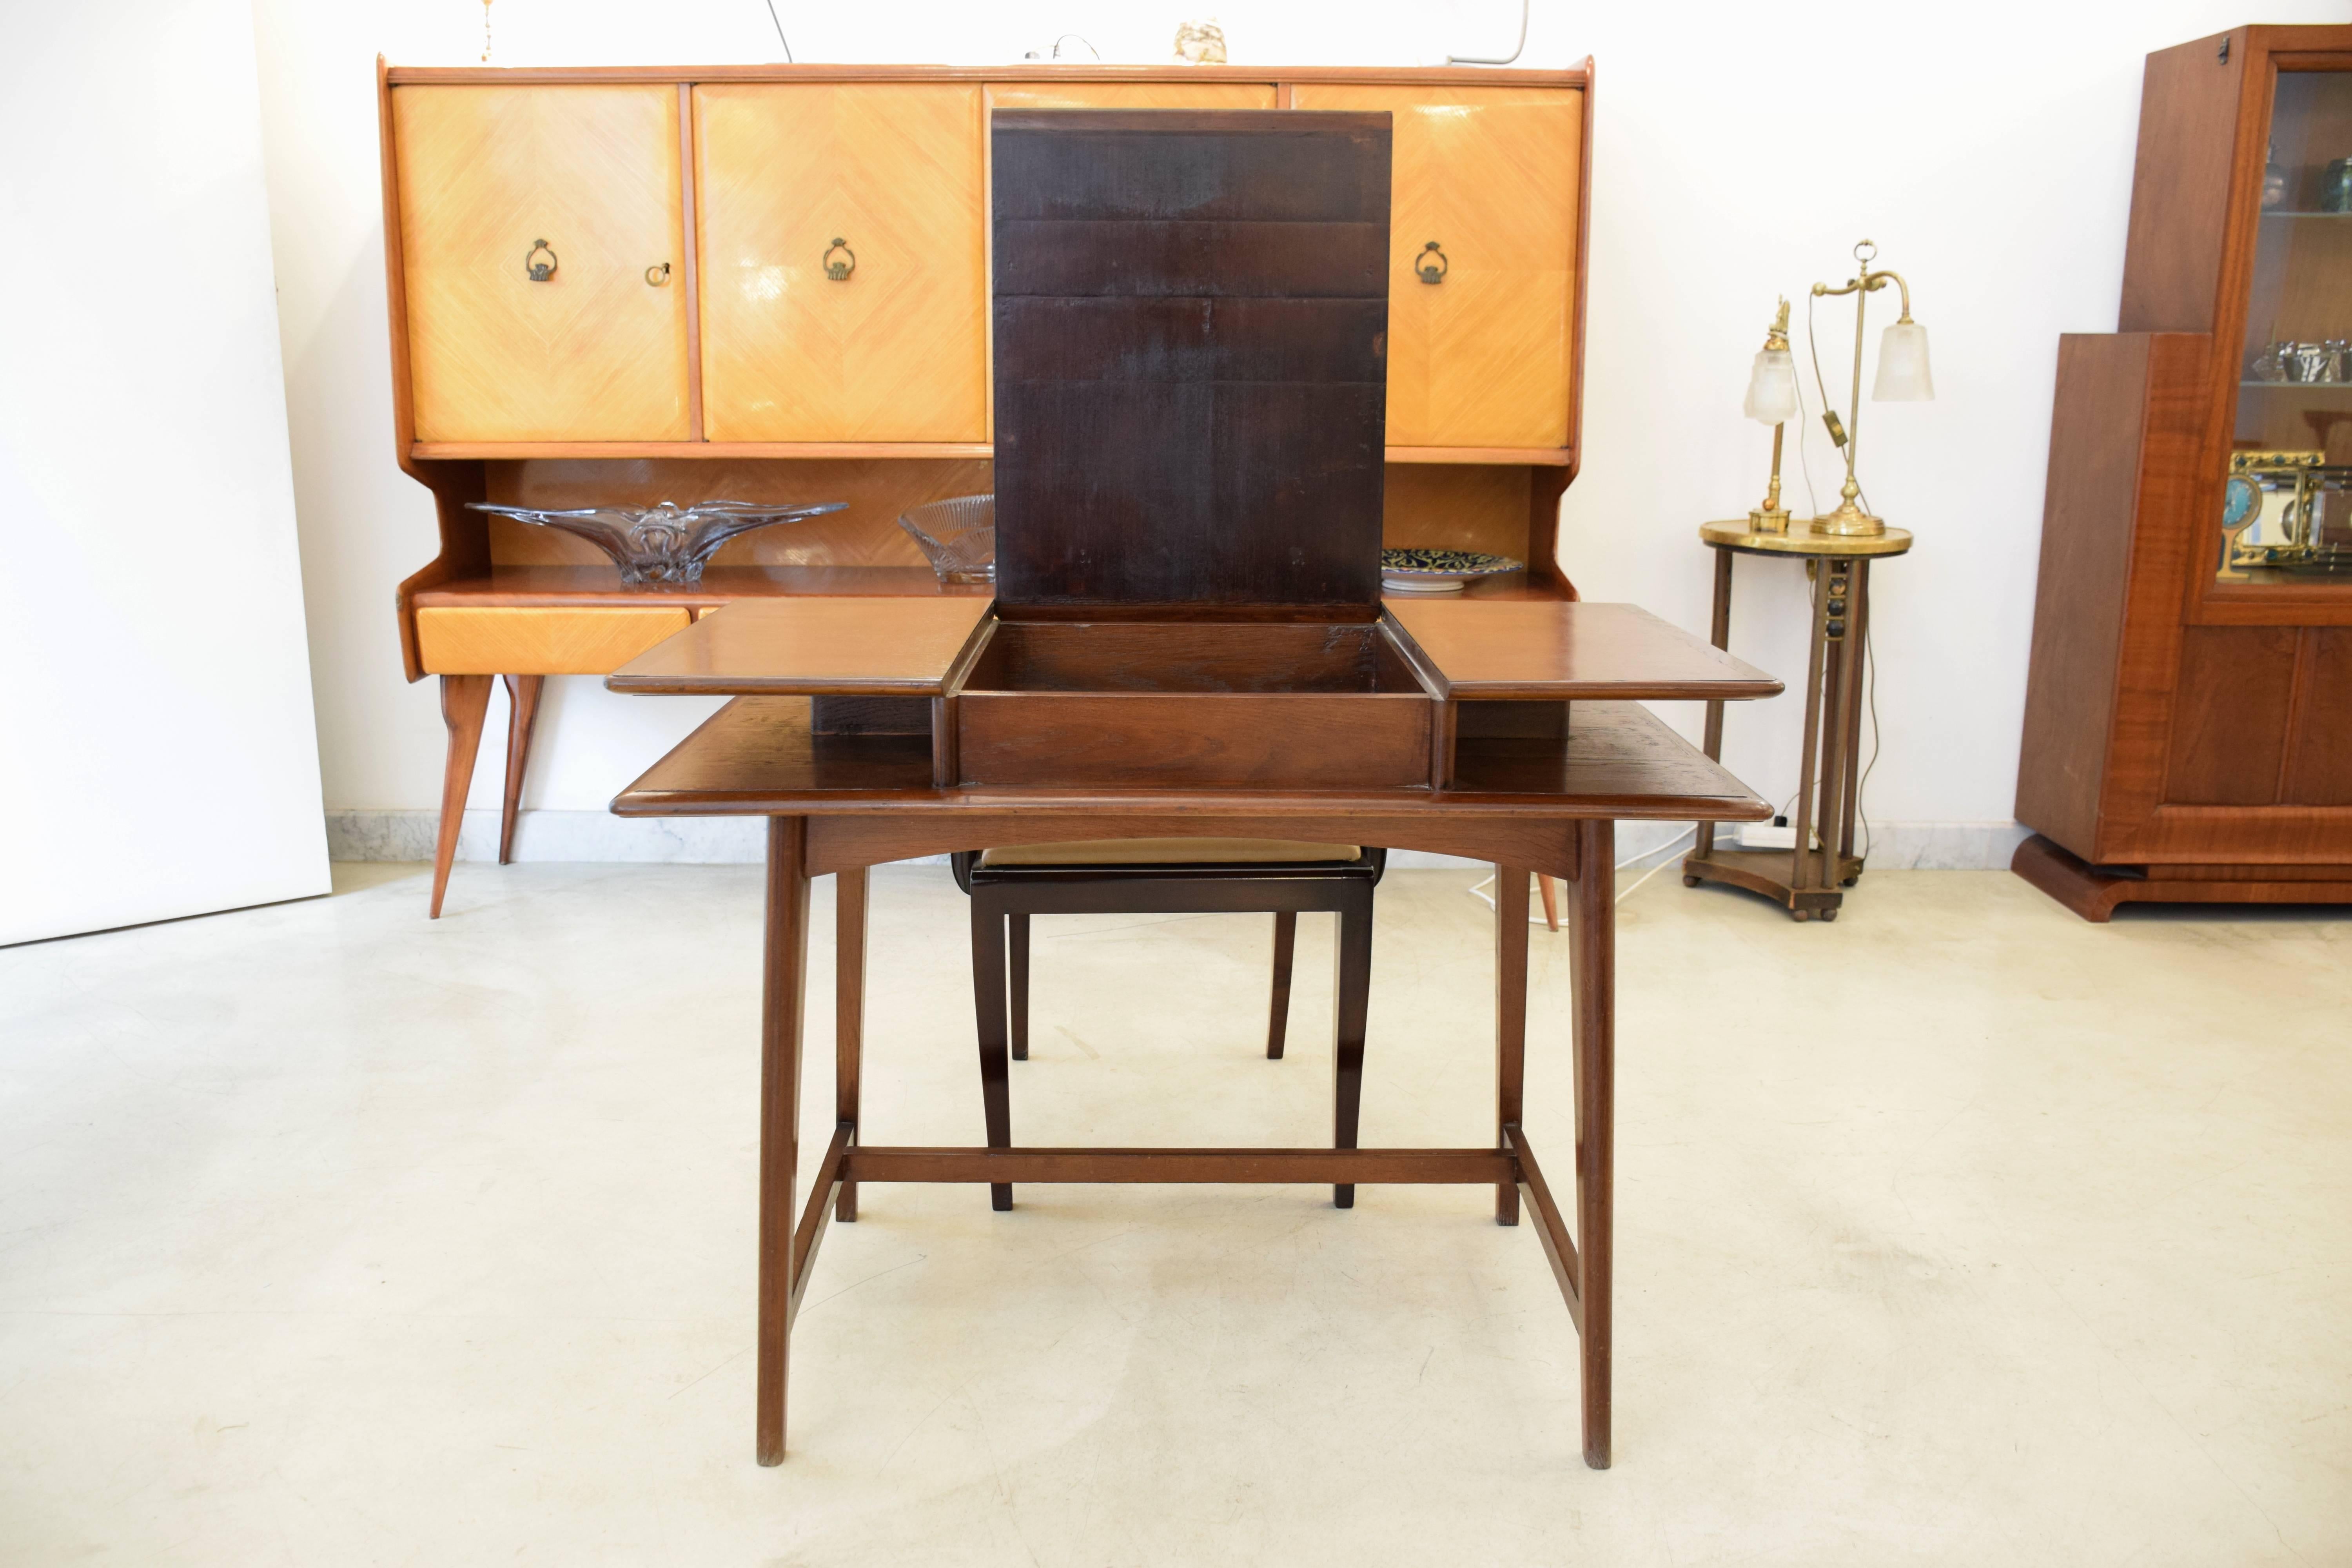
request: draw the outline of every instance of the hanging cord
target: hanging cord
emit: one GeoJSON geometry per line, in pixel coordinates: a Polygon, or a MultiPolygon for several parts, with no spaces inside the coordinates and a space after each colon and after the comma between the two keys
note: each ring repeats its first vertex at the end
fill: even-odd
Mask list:
{"type": "Polygon", "coordinates": [[[1530,0],[1522,0],[1522,16],[1518,39],[1511,54],[1502,58],[1458,57],[1448,54],[1445,62],[1447,66],[1463,65],[1480,65],[1507,66],[1516,62],[1524,48],[1530,8],[1530,0]]]}
{"type": "Polygon", "coordinates": [[[1866,622],[1864,630],[1866,699],[1871,728],[1871,753],[1857,783],[1856,811],[1863,835],[1863,858],[1866,862],[1871,849],[1871,829],[1866,809],[1866,785],[1881,752],[1881,734],[1875,705],[1875,671],[1874,633],[1866,622]]]}
{"type": "Polygon", "coordinates": [[[787,63],[795,63],[787,39],[775,9],[774,0],[765,0],[781,45],[783,48],[787,63]]]}

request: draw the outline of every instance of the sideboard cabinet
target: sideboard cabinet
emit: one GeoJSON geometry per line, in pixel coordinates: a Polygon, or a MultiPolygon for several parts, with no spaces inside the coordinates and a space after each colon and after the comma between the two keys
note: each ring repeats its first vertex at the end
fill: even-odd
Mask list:
{"type": "Polygon", "coordinates": [[[2352,902],[2352,26],[2250,26],[2148,57],[2118,332],[2067,335],[2061,346],[2016,816],[2037,834],[2018,850],[2015,869],[2085,917],[2104,921],[2120,901],[2352,902]]]}
{"type": "Polygon", "coordinates": [[[992,489],[988,128],[994,110],[1056,108],[1381,111],[1391,115],[1393,143],[1384,542],[1504,553],[1528,569],[1471,589],[1476,596],[1574,597],[1553,553],[1559,500],[1578,467],[1592,72],[1578,71],[805,66],[571,69],[379,68],[396,457],[436,497],[440,552],[401,586],[396,612],[407,677],[440,676],[450,739],[432,906],[438,912],[492,685],[504,677],[510,697],[502,860],[510,847],[540,682],[548,674],[605,674],[699,616],[746,595],[952,594],[936,583],[895,519],[923,501],[992,489]],[[848,503],[845,511],[731,541],[693,589],[628,587],[586,542],[467,510],[479,499],[551,508],[722,498],[848,503]]]}

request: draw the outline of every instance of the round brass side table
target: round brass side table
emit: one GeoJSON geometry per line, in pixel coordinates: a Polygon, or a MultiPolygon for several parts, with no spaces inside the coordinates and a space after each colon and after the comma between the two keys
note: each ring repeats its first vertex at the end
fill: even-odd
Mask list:
{"type": "MultiPolygon", "coordinates": [[[[1862,659],[1868,622],[1868,577],[1873,560],[1906,553],[1914,542],[1911,532],[1892,527],[1876,535],[1832,535],[1816,532],[1810,521],[1792,521],[1785,532],[1758,531],[1748,519],[1702,524],[1698,535],[1716,553],[1711,641],[1717,648],[1727,648],[1734,557],[1740,554],[1802,558],[1813,584],[1801,773],[1794,816],[1794,847],[1790,850],[1719,850],[1713,846],[1714,823],[1698,822],[1693,849],[1682,864],[1685,886],[1716,880],[1762,894],[1786,906],[1795,920],[1835,920],[1846,888],[1859,879],[1864,862],[1853,853],[1858,778],[1862,659]]],[[[1706,703],[1704,750],[1710,760],[1720,760],[1724,704],[1706,703]]]]}

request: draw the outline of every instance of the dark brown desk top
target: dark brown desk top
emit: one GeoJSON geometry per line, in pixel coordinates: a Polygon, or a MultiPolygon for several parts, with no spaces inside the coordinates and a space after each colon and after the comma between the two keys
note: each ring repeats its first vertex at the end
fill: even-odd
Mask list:
{"type": "Polygon", "coordinates": [[[1630,702],[1579,702],[1567,741],[1465,741],[1461,744],[1456,788],[1437,795],[1423,789],[1281,794],[1269,791],[933,788],[928,736],[813,735],[805,699],[746,697],[724,708],[615,798],[612,810],[622,816],[824,815],[933,810],[1085,813],[1088,816],[1351,816],[1368,814],[1470,813],[1510,816],[1738,821],[1767,819],[1771,808],[1647,710],[1630,702]]]}
{"type": "Polygon", "coordinates": [[[1416,600],[1392,595],[1383,600],[1384,610],[1423,652],[1454,697],[1476,699],[1622,699],[1734,700],[1771,697],[1784,689],[1781,682],[1633,605],[1587,602],[1416,600]]]}
{"type": "Polygon", "coordinates": [[[615,691],[682,694],[838,694],[940,696],[951,671],[990,611],[992,599],[974,595],[961,597],[808,597],[739,601],[646,651],[606,679],[615,691]]]}

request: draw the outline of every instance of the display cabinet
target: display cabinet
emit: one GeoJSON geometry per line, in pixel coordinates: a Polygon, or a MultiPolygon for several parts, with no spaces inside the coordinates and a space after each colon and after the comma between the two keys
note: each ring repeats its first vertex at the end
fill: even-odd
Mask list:
{"type": "Polygon", "coordinates": [[[396,453],[402,467],[436,497],[439,552],[401,585],[396,611],[406,675],[442,678],[450,742],[432,905],[438,911],[490,692],[500,676],[513,689],[503,845],[511,840],[538,684],[546,674],[605,674],[699,616],[742,597],[986,594],[938,584],[895,520],[916,504],[994,489],[988,126],[1001,110],[1370,110],[1395,128],[1385,399],[1382,542],[1492,552],[1528,566],[1470,589],[1476,598],[1573,598],[1553,549],[1559,498],[1577,468],[1591,68],[1575,70],[837,66],[529,69],[379,68],[396,453]],[[467,509],[483,499],[526,507],[641,506],[719,498],[761,502],[845,501],[841,512],[729,542],[693,587],[630,587],[585,542],[467,509]]]}
{"type": "Polygon", "coordinates": [[[2118,333],[2067,335],[2061,352],[2016,814],[2036,835],[2017,852],[2016,870],[2088,918],[2105,920],[2119,901],[2352,901],[2352,26],[2251,26],[2151,55],[2147,71],[2118,333]]]}

